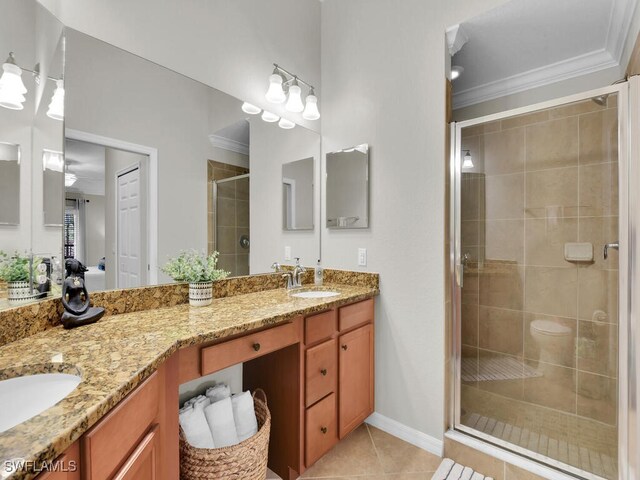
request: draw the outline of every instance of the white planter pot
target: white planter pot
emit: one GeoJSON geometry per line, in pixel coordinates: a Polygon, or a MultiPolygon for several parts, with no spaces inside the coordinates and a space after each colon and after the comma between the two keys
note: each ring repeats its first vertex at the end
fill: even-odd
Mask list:
{"type": "Polygon", "coordinates": [[[8,303],[11,305],[18,305],[32,301],[37,298],[37,294],[34,294],[33,289],[30,282],[26,281],[20,282],[7,282],[8,303]]]}
{"type": "Polygon", "coordinates": [[[191,306],[198,307],[206,306],[211,304],[213,296],[212,287],[212,282],[200,282],[196,283],[189,283],[189,302],[191,306]]]}

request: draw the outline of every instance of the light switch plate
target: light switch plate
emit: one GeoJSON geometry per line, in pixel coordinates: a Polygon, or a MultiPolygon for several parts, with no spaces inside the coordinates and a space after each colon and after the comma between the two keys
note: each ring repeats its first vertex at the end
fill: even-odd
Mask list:
{"type": "Polygon", "coordinates": [[[367,249],[365,248],[359,248],[358,251],[358,266],[366,266],[367,264],[367,249]]]}
{"type": "Polygon", "coordinates": [[[291,260],[292,258],[291,251],[291,247],[289,246],[285,246],[285,250],[284,254],[285,260],[291,260]]]}

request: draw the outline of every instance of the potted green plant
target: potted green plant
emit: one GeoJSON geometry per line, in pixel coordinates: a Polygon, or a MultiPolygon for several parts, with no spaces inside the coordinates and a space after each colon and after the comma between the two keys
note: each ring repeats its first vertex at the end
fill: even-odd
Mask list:
{"type": "Polygon", "coordinates": [[[171,258],[169,260],[161,270],[176,281],[189,283],[189,302],[191,306],[205,306],[211,304],[213,296],[212,287],[212,282],[218,280],[225,278],[231,273],[217,268],[218,252],[214,251],[211,255],[205,255],[195,250],[182,250],[177,257],[171,258]]]}
{"type": "Polygon", "coordinates": [[[17,305],[37,299],[37,292],[34,293],[32,281],[32,271],[43,261],[38,257],[33,257],[16,252],[11,256],[0,250],[0,279],[7,283],[8,303],[12,305],[17,305]]]}

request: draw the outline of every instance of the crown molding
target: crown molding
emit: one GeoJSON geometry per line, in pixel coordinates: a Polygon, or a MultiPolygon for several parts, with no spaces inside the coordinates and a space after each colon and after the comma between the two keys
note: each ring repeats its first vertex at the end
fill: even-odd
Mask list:
{"type": "Polygon", "coordinates": [[[249,145],[230,139],[216,135],[210,134],[208,137],[213,147],[219,148],[230,151],[245,155],[249,155],[249,145]]]}
{"type": "Polygon", "coordinates": [[[631,27],[634,12],[637,7],[638,0],[613,0],[606,41],[606,49],[611,53],[612,57],[620,63],[631,27]]]}
{"type": "Polygon", "coordinates": [[[453,107],[456,109],[506,96],[586,74],[592,73],[619,65],[619,63],[607,49],[603,48],[582,55],[534,69],[458,92],[453,95],[453,107]]]}

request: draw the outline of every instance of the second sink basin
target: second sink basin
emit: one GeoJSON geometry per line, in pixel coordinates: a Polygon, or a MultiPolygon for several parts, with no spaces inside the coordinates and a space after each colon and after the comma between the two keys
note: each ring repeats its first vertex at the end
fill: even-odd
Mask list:
{"type": "Polygon", "coordinates": [[[302,291],[291,293],[291,296],[299,298],[308,298],[306,299],[315,298],[327,298],[339,295],[341,294],[338,292],[326,290],[305,290],[307,291],[302,291]]]}
{"type": "Polygon", "coordinates": [[[10,429],[19,424],[45,411],[67,396],[77,387],[81,380],[79,375],[64,373],[42,373],[15,377],[0,381],[0,433],[10,429]]]}

